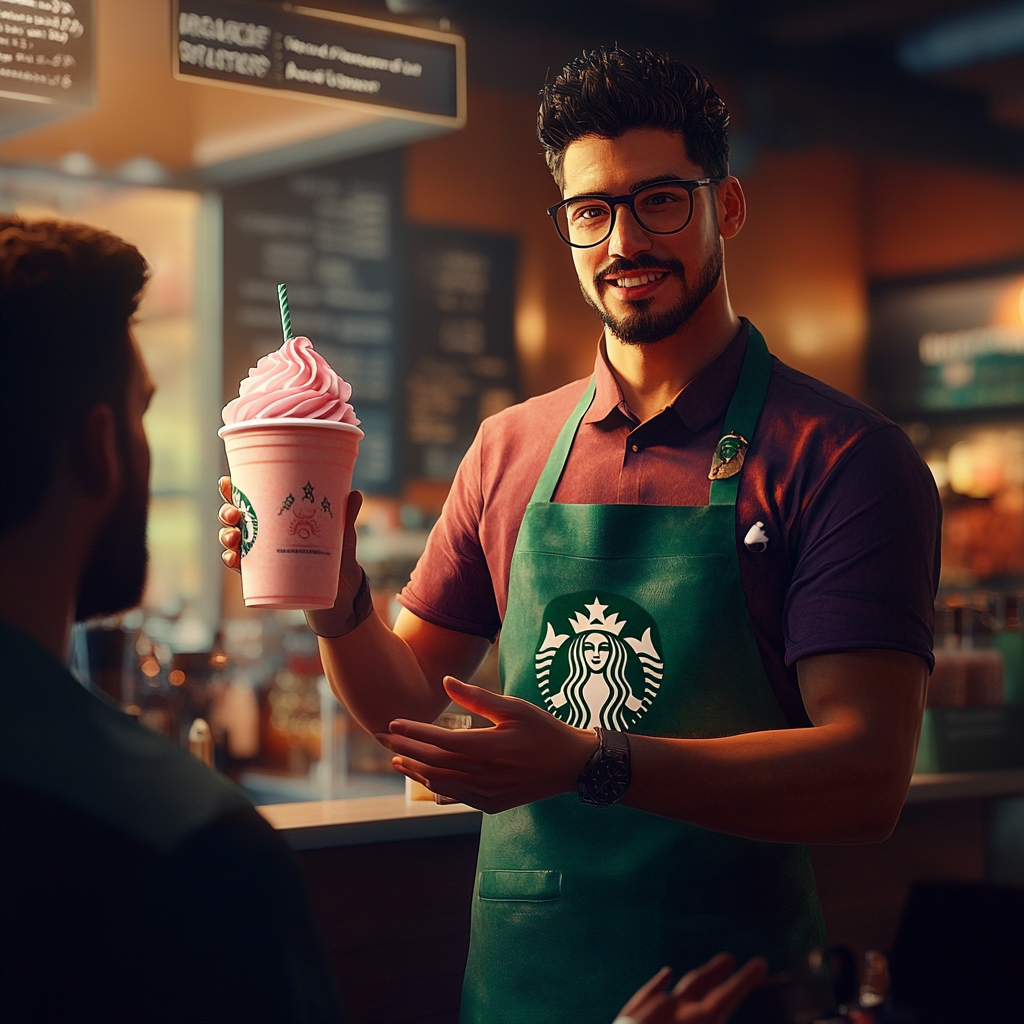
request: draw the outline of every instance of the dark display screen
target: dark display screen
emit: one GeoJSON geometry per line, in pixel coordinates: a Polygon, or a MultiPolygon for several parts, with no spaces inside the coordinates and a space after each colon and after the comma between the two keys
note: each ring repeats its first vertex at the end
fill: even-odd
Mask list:
{"type": "Polygon", "coordinates": [[[366,436],[361,445],[353,486],[374,493],[391,493],[398,487],[399,471],[396,455],[402,420],[399,356],[399,220],[401,208],[402,153],[389,152],[230,188],[224,191],[224,329],[225,401],[237,396],[237,385],[259,358],[282,345],[277,289],[278,282],[287,284],[294,335],[307,335],[333,368],[353,386],[352,402],[366,436]]]}
{"type": "Polygon", "coordinates": [[[876,282],[870,292],[870,332],[868,358],[868,396],[871,403],[891,417],[901,419],[968,410],[1008,410],[1024,406],[1024,262],[997,267],[911,280],[876,282]]]}
{"type": "Polygon", "coordinates": [[[482,419],[518,401],[518,379],[513,330],[516,247],[512,238],[426,227],[406,228],[405,261],[407,268],[405,383],[406,427],[405,466],[407,479],[450,482],[482,419]]]}

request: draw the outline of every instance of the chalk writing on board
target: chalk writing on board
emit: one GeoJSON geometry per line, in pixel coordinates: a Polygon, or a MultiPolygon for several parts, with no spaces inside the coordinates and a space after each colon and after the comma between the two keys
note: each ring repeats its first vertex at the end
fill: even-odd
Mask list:
{"type": "Polygon", "coordinates": [[[400,476],[395,454],[401,428],[402,393],[398,383],[398,257],[396,237],[401,191],[401,154],[388,153],[227,189],[224,196],[225,265],[225,389],[234,386],[256,359],[280,345],[280,321],[277,306],[277,282],[287,283],[294,331],[312,338],[316,349],[354,386],[352,400],[367,437],[361,444],[354,485],[377,494],[395,490],[400,476]]]}

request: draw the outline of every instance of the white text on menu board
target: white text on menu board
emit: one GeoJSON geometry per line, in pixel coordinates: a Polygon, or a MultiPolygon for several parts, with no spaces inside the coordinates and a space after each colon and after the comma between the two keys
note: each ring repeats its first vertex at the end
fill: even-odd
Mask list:
{"type": "Polygon", "coordinates": [[[1,0],[0,5],[0,77],[33,85],[67,89],[74,83],[71,76],[58,70],[72,68],[76,63],[73,55],[61,53],[32,53],[37,43],[65,45],[72,40],[81,38],[85,30],[84,25],[75,16],[74,6],[66,0],[1,0]],[[56,69],[44,72],[29,69],[38,67],[56,69]]]}
{"type": "MultiPolygon", "coordinates": [[[[229,20],[191,13],[182,12],[179,17],[179,37],[186,37],[266,51],[271,38],[271,28],[265,25],[229,20]]],[[[179,58],[182,63],[246,77],[264,78],[272,65],[270,57],[262,53],[255,54],[204,43],[195,44],[179,38],[179,58]]]]}
{"type": "MultiPolygon", "coordinates": [[[[271,58],[263,53],[256,54],[206,44],[212,42],[266,51],[273,33],[269,26],[182,12],[179,16],[179,57],[182,63],[246,77],[264,78],[272,65],[271,58]],[[203,39],[205,43],[190,43],[184,38],[203,39]]],[[[285,35],[281,41],[284,50],[300,56],[409,77],[421,77],[422,64],[405,60],[364,54],[336,44],[320,44],[285,35]]],[[[381,90],[381,80],[348,75],[330,67],[300,68],[293,59],[284,66],[284,79],[356,93],[375,94],[381,90]]]]}

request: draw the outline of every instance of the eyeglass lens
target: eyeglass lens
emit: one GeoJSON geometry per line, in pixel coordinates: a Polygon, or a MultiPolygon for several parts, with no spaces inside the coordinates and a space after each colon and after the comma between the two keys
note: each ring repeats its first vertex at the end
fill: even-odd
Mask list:
{"type": "MultiPolygon", "coordinates": [[[[666,234],[681,230],[690,218],[691,196],[685,187],[666,185],[654,185],[636,194],[634,204],[636,219],[643,228],[652,232],[666,234]]],[[[582,197],[560,207],[555,218],[560,236],[567,242],[583,246],[598,244],[610,235],[613,223],[613,212],[609,204],[595,197],[582,197]]]]}

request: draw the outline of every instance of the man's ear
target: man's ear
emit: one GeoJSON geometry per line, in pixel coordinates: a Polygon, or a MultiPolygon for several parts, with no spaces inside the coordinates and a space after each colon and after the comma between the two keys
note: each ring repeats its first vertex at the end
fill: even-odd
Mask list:
{"type": "Polygon", "coordinates": [[[98,403],[88,409],[82,421],[80,437],[71,443],[72,461],[71,469],[85,491],[98,500],[113,500],[120,490],[124,471],[118,439],[116,419],[112,407],[106,403],[98,403]]]}
{"type": "Polygon", "coordinates": [[[728,240],[736,236],[742,228],[745,221],[746,211],[746,205],[745,196],[739,181],[735,177],[729,176],[726,180],[718,185],[716,189],[716,212],[719,232],[723,239],[728,240]]]}

